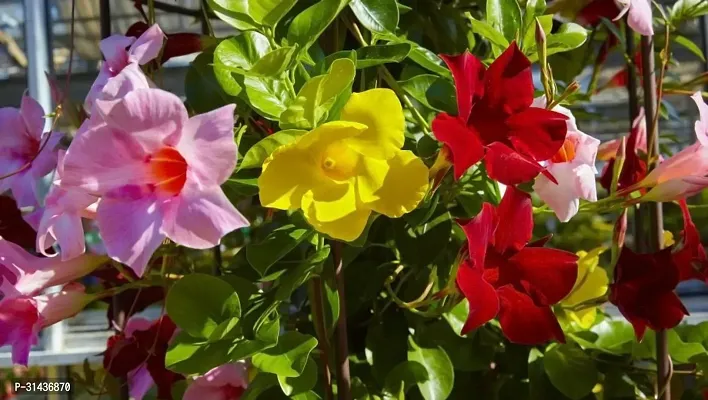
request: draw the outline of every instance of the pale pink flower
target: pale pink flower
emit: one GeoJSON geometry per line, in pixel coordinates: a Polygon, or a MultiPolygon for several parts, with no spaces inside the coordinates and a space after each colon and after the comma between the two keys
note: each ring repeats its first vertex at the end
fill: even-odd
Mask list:
{"type": "Polygon", "coordinates": [[[239,400],[248,385],[248,373],[246,364],[241,362],[221,365],[209,371],[204,375],[196,378],[185,391],[183,400],[202,400],[206,399],[215,400],[239,400]]]}
{"type": "Polygon", "coordinates": [[[0,194],[10,189],[19,207],[38,207],[37,192],[37,186],[38,180],[48,174],[56,166],[57,156],[55,149],[61,138],[61,134],[55,132],[44,134],[45,114],[40,104],[29,96],[24,95],[19,109],[9,107],[0,109],[0,126],[2,130],[0,134],[0,175],[6,175],[24,169],[20,172],[4,179],[0,180],[0,194]],[[31,162],[30,167],[25,166],[31,162]],[[42,146],[46,140],[46,145],[42,146]]]}
{"type": "Polygon", "coordinates": [[[614,0],[621,9],[620,14],[613,20],[618,20],[627,14],[627,21],[629,26],[636,32],[645,36],[650,36],[654,34],[653,28],[651,2],[650,0],[614,0]]]}
{"type": "MultiPolygon", "coordinates": [[[[564,144],[556,155],[546,162],[546,168],[557,180],[557,185],[542,174],[536,178],[533,188],[539,196],[555,213],[561,222],[568,222],[578,211],[580,198],[590,201],[597,201],[595,160],[600,141],[580,131],[570,110],[561,106],[557,106],[552,109],[567,116],[567,134],[564,144]]],[[[533,107],[546,107],[546,101],[543,96],[534,100],[533,107]]]]}
{"type": "Polygon", "coordinates": [[[183,246],[202,249],[218,245],[223,236],[234,230],[247,226],[248,222],[229,201],[220,187],[229,177],[236,165],[237,148],[233,138],[234,105],[228,105],[208,113],[189,118],[182,102],[177,96],[159,89],[136,89],[117,101],[97,100],[95,106],[102,118],[75,138],[64,157],[63,186],[76,187],[101,198],[97,208],[96,220],[108,254],[114,259],[131,267],[138,275],[142,275],[151,256],[166,237],[183,246]]]}
{"type": "Polygon", "coordinates": [[[86,294],[84,286],[75,282],[66,286],[60,292],[35,296],[22,296],[0,300],[0,346],[7,345],[12,345],[12,360],[14,364],[27,366],[31,347],[37,343],[40,330],[75,315],[96,298],[94,295],[86,294]]]}
{"type": "Polygon", "coordinates": [[[637,188],[653,188],[640,200],[645,201],[656,201],[665,202],[679,200],[698,193],[708,186],[708,106],[704,103],[700,91],[692,96],[699,109],[700,115],[699,119],[695,124],[695,130],[697,138],[697,142],[669,158],[652,171],[639,183],[637,188]]]}
{"type": "Polygon", "coordinates": [[[113,35],[105,39],[100,42],[100,49],[104,56],[105,60],[96,79],[93,84],[85,101],[85,107],[89,112],[93,112],[93,107],[95,100],[99,99],[104,87],[111,79],[119,74],[123,69],[132,64],[136,65],[143,65],[158,57],[163,44],[164,34],[158,25],[156,24],[147,29],[138,39],[120,35],[113,35]]]}
{"type": "Polygon", "coordinates": [[[58,261],[52,258],[41,258],[32,255],[19,246],[9,241],[0,238],[0,299],[6,299],[24,296],[32,296],[39,293],[45,289],[54,286],[67,284],[92,272],[107,261],[106,257],[86,254],[68,261],[58,261]]]}

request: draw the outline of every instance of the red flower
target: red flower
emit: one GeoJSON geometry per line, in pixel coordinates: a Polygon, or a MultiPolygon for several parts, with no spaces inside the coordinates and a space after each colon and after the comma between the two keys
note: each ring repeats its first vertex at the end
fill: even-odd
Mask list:
{"type": "Polygon", "coordinates": [[[580,24],[588,26],[595,26],[601,23],[601,18],[612,20],[619,15],[621,10],[617,5],[614,0],[595,0],[590,2],[578,12],[576,19],[580,24]]]}
{"type": "Polygon", "coordinates": [[[165,368],[165,358],[169,343],[176,329],[175,325],[168,316],[164,316],[154,322],[145,330],[136,330],[127,335],[121,333],[108,338],[107,349],[104,353],[103,365],[106,370],[115,376],[124,376],[142,366],[146,367],[151,377],[157,386],[159,399],[171,399],[171,389],[174,382],[184,379],[184,377],[165,368]]]}
{"type": "Polygon", "coordinates": [[[682,233],[682,241],[675,249],[672,255],[674,262],[679,270],[680,281],[684,281],[694,279],[708,281],[708,258],[701,242],[700,234],[696,226],[693,222],[686,203],[685,199],[679,202],[682,211],[684,224],[684,229],[682,233]]]}
{"type": "Polygon", "coordinates": [[[520,51],[515,42],[487,68],[476,58],[468,52],[458,56],[441,56],[451,70],[456,84],[458,115],[452,116],[441,112],[432,123],[434,135],[450,149],[456,179],[463,175],[468,168],[484,158],[489,176],[502,183],[512,185],[528,181],[543,171],[551,180],[555,181],[538,162],[552,158],[563,145],[567,131],[566,123],[567,117],[562,114],[541,108],[531,108],[534,92],[530,61],[520,51]]]}
{"type": "Polygon", "coordinates": [[[509,186],[498,208],[486,202],[481,212],[473,219],[461,225],[467,237],[470,257],[459,267],[456,280],[459,288],[469,302],[469,316],[462,330],[463,335],[498,316],[504,335],[512,342],[531,345],[554,339],[564,342],[564,335],[550,307],[567,296],[574,286],[577,275],[577,256],[568,252],[540,247],[530,247],[533,225],[531,200],[527,194],[509,186]]]}
{"type": "Polygon", "coordinates": [[[638,340],[642,340],[647,327],[656,330],[669,329],[674,327],[680,323],[684,315],[690,315],[674,291],[679,281],[679,271],[672,258],[671,247],[652,254],[637,254],[627,247],[623,247],[614,272],[614,281],[610,286],[611,293],[609,299],[612,304],[616,305],[621,313],[633,326],[638,340]]]}
{"type": "MultiPolygon", "coordinates": [[[[642,180],[647,174],[647,167],[646,163],[639,155],[638,149],[646,152],[647,148],[646,139],[647,131],[644,110],[641,109],[638,116],[634,119],[631,132],[627,140],[624,163],[618,181],[618,191],[632,186],[642,180]]],[[[602,187],[609,191],[611,186],[615,161],[613,157],[609,159],[602,172],[600,180],[602,187]]],[[[614,149],[619,146],[618,141],[611,141],[600,146],[598,158],[605,159],[609,149],[614,149]]]]}

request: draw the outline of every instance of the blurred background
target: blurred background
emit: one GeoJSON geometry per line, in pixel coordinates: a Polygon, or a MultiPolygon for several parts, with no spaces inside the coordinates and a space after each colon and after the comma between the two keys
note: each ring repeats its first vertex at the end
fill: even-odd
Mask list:
{"type": "MultiPolygon", "coordinates": [[[[45,72],[56,77],[62,89],[65,85],[70,62],[71,0],[0,0],[0,107],[18,107],[23,93],[27,90],[48,110],[54,109],[45,72]]],[[[85,359],[90,364],[100,363],[107,339],[113,332],[106,319],[106,307],[95,306],[84,311],[72,319],[58,324],[42,332],[41,341],[31,353],[31,370],[12,369],[9,348],[0,348],[0,398],[45,398],[41,397],[14,397],[9,384],[20,376],[67,378],[75,373],[83,375],[85,359]]],[[[74,46],[69,96],[76,101],[82,101],[96,76],[102,58],[99,48],[101,33],[101,5],[110,7],[110,32],[124,34],[130,25],[141,19],[133,0],[76,0],[74,46]]],[[[629,129],[627,95],[624,87],[605,89],[592,98],[592,102],[574,110],[581,130],[604,141],[628,134],[629,129]]],[[[593,249],[611,237],[612,217],[580,214],[569,223],[560,225],[554,216],[540,216],[538,234],[555,233],[553,246],[571,250],[593,249]]],[[[676,151],[696,141],[693,128],[698,112],[688,96],[665,96],[665,117],[661,121],[661,135],[672,139],[664,142],[667,151],[676,151]]],[[[157,22],[166,33],[203,31],[199,0],[158,0],[157,22]]],[[[691,314],[687,321],[693,323],[708,320],[708,291],[702,282],[686,282],[678,289],[691,314]]],[[[669,77],[678,80],[688,80],[708,70],[708,63],[685,48],[674,45],[675,65],[671,65],[669,77]]],[[[165,64],[161,82],[164,89],[183,97],[185,74],[194,55],[171,59],[165,64]]],[[[681,33],[706,54],[708,50],[708,30],[705,18],[683,27],[681,33]]],[[[624,66],[624,57],[616,51],[610,55],[599,80],[600,86],[624,66]]],[[[683,228],[678,206],[665,204],[665,229],[676,234],[683,228]]],[[[708,208],[693,208],[692,213],[695,223],[701,231],[704,243],[708,243],[708,208]]],[[[236,33],[233,28],[216,20],[211,20],[217,38],[236,33]]],[[[580,73],[579,83],[587,87],[592,72],[590,67],[580,73]]],[[[50,398],[93,398],[89,394],[78,391],[69,396],[57,395],[50,398]]],[[[708,204],[708,192],[691,200],[693,205],[708,204]]],[[[158,306],[143,311],[147,317],[156,317],[160,311],[158,306]]],[[[563,62],[563,58],[556,58],[553,62],[563,62]]]]}

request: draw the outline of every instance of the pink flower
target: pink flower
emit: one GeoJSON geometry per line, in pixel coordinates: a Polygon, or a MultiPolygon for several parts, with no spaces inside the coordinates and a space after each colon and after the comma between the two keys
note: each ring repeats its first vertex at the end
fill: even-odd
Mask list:
{"type": "Polygon", "coordinates": [[[105,59],[98,76],[94,82],[85,101],[85,107],[89,112],[93,112],[93,107],[95,100],[99,99],[104,87],[111,79],[119,74],[123,69],[132,64],[136,65],[143,65],[156,58],[159,54],[163,44],[164,34],[158,25],[154,25],[137,38],[130,37],[119,35],[113,35],[105,39],[100,42],[100,47],[105,59]]]}
{"type": "Polygon", "coordinates": [[[652,23],[652,12],[650,0],[615,0],[615,2],[621,9],[620,14],[615,17],[616,21],[626,14],[628,15],[627,20],[629,26],[636,32],[645,36],[650,36],[654,34],[652,23]]]}
{"type": "MultiPolygon", "coordinates": [[[[567,135],[563,145],[556,155],[546,162],[546,168],[559,182],[554,183],[544,175],[538,176],[534,184],[534,189],[540,197],[555,213],[561,222],[568,222],[578,211],[580,198],[590,201],[597,201],[597,195],[595,177],[597,171],[595,167],[595,159],[600,141],[580,131],[570,110],[561,106],[556,106],[552,110],[567,116],[567,135]]],[[[545,97],[540,97],[534,100],[533,107],[545,108],[546,104],[545,97]]]]}
{"type": "Polygon", "coordinates": [[[181,245],[201,249],[216,246],[225,234],[248,225],[247,221],[228,200],[220,187],[228,178],[235,167],[237,156],[237,147],[233,139],[234,105],[225,106],[208,113],[189,118],[182,102],[177,96],[159,89],[136,89],[117,101],[96,100],[95,108],[104,119],[92,125],[74,139],[64,158],[63,186],[79,188],[101,199],[97,208],[96,220],[109,256],[131,267],[138,275],[142,275],[151,256],[166,237],[181,245]]]}
{"type": "Polygon", "coordinates": [[[206,399],[215,400],[239,400],[248,385],[248,371],[245,363],[231,363],[222,365],[211,370],[204,375],[197,378],[194,381],[187,389],[184,395],[184,400],[202,400],[206,399]]]}
{"type": "Polygon", "coordinates": [[[50,258],[41,258],[33,256],[16,244],[0,238],[0,300],[6,300],[12,298],[24,296],[33,296],[50,287],[69,283],[90,273],[107,261],[106,257],[90,255],[83,255],[68,261],[60,261],[50,258]]]}
{"type": "Polygon", "coordinates": [[[55,148],[61,138],[61,134],[55,133],[44,135],[45,114],[40,104],[29,96],[23,95],[20,110],[13,108],[0,108],[0,126],[3,130],[0,134],[0,175],[5,175],[18,171],[22,171],[0,181],[0,194],[10,189],[19,207],[37,206],[37,181],[49,173],[56,165],[56,153],[55,148]],[[47,140],[48,141],[42,149],[42,144],[47,140]],[[25,166],[31,162],[30,167],[25,166]]]}
{"type": "Polygon", "coordinates": [[[668,202],[682,199],[698,193],[708,186],[708,106],[703,102],[700,92],[692,96],[700,111],[700,117],[695,126],[697,142],[669,158],[648,174],[642,181],[638,183],[637,188],[652,188],[646,195],[641,198],[642,201],[651,201],[668,202]]]}
{"type": "Polygon", "coordinates": [[[63,172],[63,158],[66,152],[60,151],[58,165],[54,181],[45,199],[45,207],[37,230],[38,232],[36,242],[37,251],[46,256],[51,257],[45,250],[57,242],[61,249],[61,259],[65,261],[77,257],[85,252],[84,230],[81,217],[93,217],[90,207],[94,207],[99,199],[79,189],[65,188],[60,185],[63,172]]]}
{"type": "Polygon", "coordinates": [[[38,332],[42,329],[76,314],[96,297],[86,294],[83,285],[75,283],[66,286],[59,292],[31,297],[23,296],[7,299],[0,301],[0,345],[12,345],[12,360],[14,364],[27,365],[31,346],[38,342],[38,332]]]}

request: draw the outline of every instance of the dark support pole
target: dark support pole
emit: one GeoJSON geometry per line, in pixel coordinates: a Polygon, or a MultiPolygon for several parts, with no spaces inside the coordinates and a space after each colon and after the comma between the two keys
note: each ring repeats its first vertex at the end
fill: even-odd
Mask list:
{"type": "MultiPolygon", "coordinates": [[[[642,36],[641,45],[643,72],[644,104],[646,113],[647,131],[648,170],[655,168],[657,164],[659,152],[659,143],[658,120],[655,115],[658,111],[655,60],[653,48],[653,36],[642,36]]],[[[668,348],[668,343],[666,331],[656,331],[657,378],[658,400],[671,400],[670,384],[671,374],[671,363],[668,348]]],[[[649,222],[646,252],[658,252],[663,246],[663,216],[661,203],[651,202],[641,206],[648,212],[649,222]]]]}
{"type": "Polygon", "coordinates": [[[349,361],[347,322],[345,295],[345,289],[343,268],[342,255],[342,242],[333,241],[333,259],[335,270],[335,277],[340,306],[339,317],[337,322],[336,333],[337,347],[336,351],[337,369],[337,391],[339,400],[351,400],[351,381],[349,361]]]}

